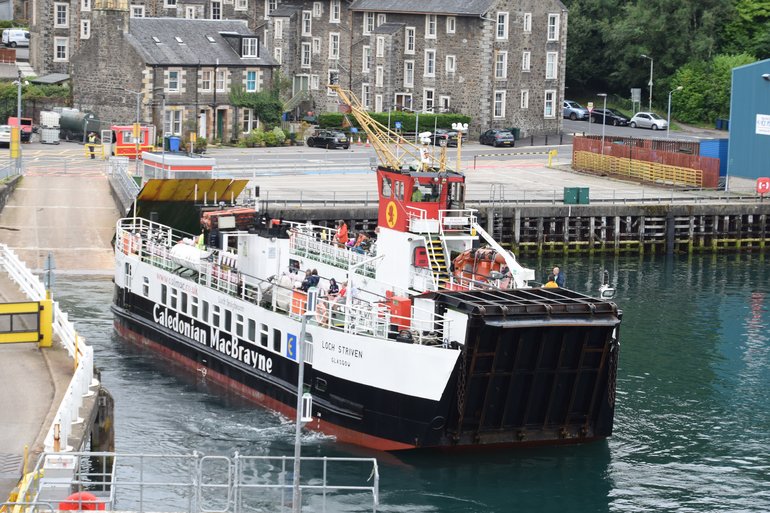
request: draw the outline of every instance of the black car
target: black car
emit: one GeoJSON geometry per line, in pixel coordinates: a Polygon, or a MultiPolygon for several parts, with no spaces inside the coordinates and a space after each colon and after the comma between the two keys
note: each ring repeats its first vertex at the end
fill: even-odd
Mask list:
{"type": "Polygon", "coordinates": [[[605,109],[599,108],[593,110],[591,113],[591,121],[595,123],[602,123],[617,126],[627,126],[630,120],[623,114],[608,108],[605,115],[605,109]]]}
{"type": "Polygon", "coordinates": [[[348,149],[350,146],[350,140],[343,132],[331,130],[320,130],[308,138],[306,142],[307,146],[312,147],[320,147],[329,149],[342,147],[340,148],[348,149]]]}
{"type": "Polygon", "coordinates": [[[514,146],[514,136],[509,130],[499,129],[491,129],[482,133],[479,139],[479,143],[491,145],[496,147],[501,146],[514,146]]]}
{"type": "Polygon", "coordinates": [[[442,145],[445,141],[447,147],[457,147],[458,143],[458,134],[456,131],[444,129],[436,129],[432,137],[432,144],[437,146],[442,145]]]}

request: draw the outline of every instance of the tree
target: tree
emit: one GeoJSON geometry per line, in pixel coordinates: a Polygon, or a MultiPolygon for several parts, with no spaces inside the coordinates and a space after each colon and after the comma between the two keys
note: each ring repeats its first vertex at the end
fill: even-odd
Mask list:
{"type": "Polygon", "coordinates": [[[233,84],[229,95],[230,103],[236,107],[252,109],[255,116],[263,122],[269,125],[273,125],[280,122],[283,111],[283,104],[278,97],[277,90],[256,92],[245,92],[241,84],[233,84]]]}

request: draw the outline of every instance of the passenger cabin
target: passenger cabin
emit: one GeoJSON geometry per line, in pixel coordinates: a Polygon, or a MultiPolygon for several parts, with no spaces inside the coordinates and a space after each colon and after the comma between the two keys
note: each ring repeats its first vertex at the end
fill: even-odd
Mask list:
{"type": "Polygon", "coordinates": [[[111,127],[114,136],[112,152],[116,156],[124,156],[132,159],[141,158],[143,152],[148,152],[153,150],[155,137],[155,127],[150,125],[145,126],[123,125],[115,125],[111,127]]]}

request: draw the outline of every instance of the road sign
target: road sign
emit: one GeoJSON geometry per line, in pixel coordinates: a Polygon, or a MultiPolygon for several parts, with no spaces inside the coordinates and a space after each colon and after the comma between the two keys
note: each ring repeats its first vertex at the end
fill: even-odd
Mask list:
{"type": "Polygon", "coordinates": [[[756,190],[758,194],[762,195],[770,193],[770,178],[765,177],[761,177],[757,179],[756,190]]]}
{"type": "Polygon", "coordinates": [[[632,88],[631,91],[631,98],[632,102],[640,103],[641,101],[641,88],[632,88]]]}
{"type": "Polygon", "coordinates": [[[594,107],[594,106],[593,102],[588,102],[587,105],[587,110],[591,113],[594,107]]]}

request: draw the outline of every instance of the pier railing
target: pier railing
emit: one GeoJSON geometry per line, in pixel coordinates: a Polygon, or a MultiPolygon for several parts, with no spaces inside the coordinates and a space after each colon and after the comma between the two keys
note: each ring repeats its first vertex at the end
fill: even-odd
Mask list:
{"type": "MultiPolygon", "coordinates": [[[[93,376],[93,348],[84,343],[69,320],[67,314],[60,309],[59,303],[53,300],[53,333],[75,363],[75,371],[45,438],[44,445],[46,451],[67,451],[73,449],[66,444],[72,431],[72,424],[83,420],[78,415],[84,399],[94,393],[89,389],[97,384],[93,376]]],[[[28,297],[32,302],[46,299],[47,293],[42,283],[6,244],[0,244],[0,263],[12,279],[28,297]]]]}

